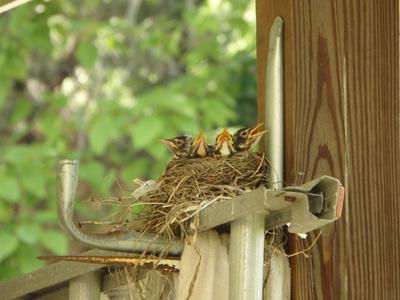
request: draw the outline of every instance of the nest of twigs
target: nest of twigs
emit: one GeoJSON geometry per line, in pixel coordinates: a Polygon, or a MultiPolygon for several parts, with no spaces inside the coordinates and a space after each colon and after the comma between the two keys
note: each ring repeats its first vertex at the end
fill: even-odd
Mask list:
{"type": "Polygon", "coordinates": [[[188,221],[206,207],[217,201],[222,201],[255,189],[268,181],[267,172],[267,163],[263,155],[250,152],[242,152],[229,157],[220,158],[210,157],[198,159],[180,159],[172,160],[167,166],[165,171],[158,180],[158,189],[151,191],[139,198],[138,202],[143,205],[143,211],[135,218],[136,230],[143,232],[151,232],[161,234],[167,237],[172,238],[178,235],[186,235],[188,227],[188,221]]]}

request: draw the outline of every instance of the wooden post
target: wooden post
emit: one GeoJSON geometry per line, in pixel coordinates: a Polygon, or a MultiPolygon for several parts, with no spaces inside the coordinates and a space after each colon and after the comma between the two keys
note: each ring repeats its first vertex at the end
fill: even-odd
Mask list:
{"type": "MultiPolygon", "coordinates": [[[[335,224],[324,228],[321,237],[308,258],[300,254],[291,260],[292,274],[292,299],[400,299],[400,273],[396,270],[400,263],[400,237],[398,233],[398,226],[400,219],[400,186],[397,182],[400,177],[400,149],[399,134],[400,130],[399,71],[399,2],[391,0],[370,1],[358,0],[256,0],[259,120],[263,120],[265,88],[265,66],[268,53],[268,33],[276,16],[282,16],[285,24],[284,38],[285,126],[285,184],[299,184],[324,174],[339,178],[344,184],[347,192],[343,217],[335,224]]],[[[291,236],[288,252],[295,252],[309,245],[315,234],[311,234],[306,243],[291,236]]]]}
{"type": "Polygon", "coordinates": [[[101,281],[99,272],[93,271],[77,277],[70,280],[69,289],[69,300],[99,300],[101,291],[100,286],[101,281]]]}

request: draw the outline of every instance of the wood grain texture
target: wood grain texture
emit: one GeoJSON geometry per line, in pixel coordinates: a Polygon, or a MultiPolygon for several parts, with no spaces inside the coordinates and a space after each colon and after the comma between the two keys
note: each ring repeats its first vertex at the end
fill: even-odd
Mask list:
{"type": "Polygon", "coordinates": [[[74,278],[69,281],[69,300],[96,300],[100,299],[101,289],[101,279],[99,271],[94,271],[74,278]]]}
{"type": "MultiPolygon", "coordinates": [[[[265,74],[268,34],[274,18],[279,15],[284,19],[285,137],[285,182],[299,184],[324,174],[335,176],[343,182],[347,192],[344,212],[341,219],[333,225],[323,228],[323,234],[309,257],[297,256],[291,260],[292,272],[292,299],[400,299],[400,236],[398,226],[400,222],[400,186],[397,182],[400,177],[400,112],[399,89],[399,2],[394,0],[369,1],[359,0],[256,0],[257,22],[257,60],[259,120],[263,120],[264,104],[265,74]]],[[[305,243],[291,237],[289,252],[294,252],[307,246],[314,235],[305,243]]]]}

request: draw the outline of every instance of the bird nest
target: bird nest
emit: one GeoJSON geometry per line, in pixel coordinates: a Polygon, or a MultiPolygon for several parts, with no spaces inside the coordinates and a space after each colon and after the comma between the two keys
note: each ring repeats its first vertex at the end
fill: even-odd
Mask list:
{"type": "Polygon", "coordinates": [[[157,181],[158,188],[145,194],[138,199],[138,205],[142,205],[143,209],[134,219],[132,224],[136,230],[143,232],[153,232],[171,238],[181,235],[185,236],[189,227],[187,223],[203,209],[217,201],[222,201],[237,196],[267,183],[267,163],[263,155],[250,152],[241,152],[228,157],[207,157],[199,159],[175,159],[168,164],[165,171],[157,181]]]}

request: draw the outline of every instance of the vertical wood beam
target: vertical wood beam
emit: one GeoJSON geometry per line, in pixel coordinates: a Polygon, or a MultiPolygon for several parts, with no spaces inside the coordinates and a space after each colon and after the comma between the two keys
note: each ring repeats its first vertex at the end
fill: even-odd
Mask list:
{"type": "MultiPolygon", "coordinates": [[[[400,273],[395,270],[400,264],[400,236],[396,233],[400,218],[400,187],[396,180],[400,177],[400,162],[399,39],[399,1],[327,0],[314,1],[302,0],[256,0],[257,26],[257,61],[259,120],[264,120],[265,66],[268,53],[268,33],[274,19],[279,15],[284,19],[285,143],[285,168],[284,183],[289,184],[299,184],[323,174],[335,176],[344,183],[347,193],[345,208],[342,218],[335,224],[324,228],[322,236],[307,258],[302,255],[296,256],[291,260],[292,274],[292,299],[400,299],[400,273]]],[[[312,235],[306,242],[291,237],[288,251],[292,253],[306,247],[316,235],[312,235]]]]}
{"type": "Polygon", "coordinates": [[[69,289],[69,300],[99,300],[100,298],[101,288],[100,284],[101,282],[100,277],[100,273],[97,271],[93,271],[77,277],[70,280],[69,289]]]}

